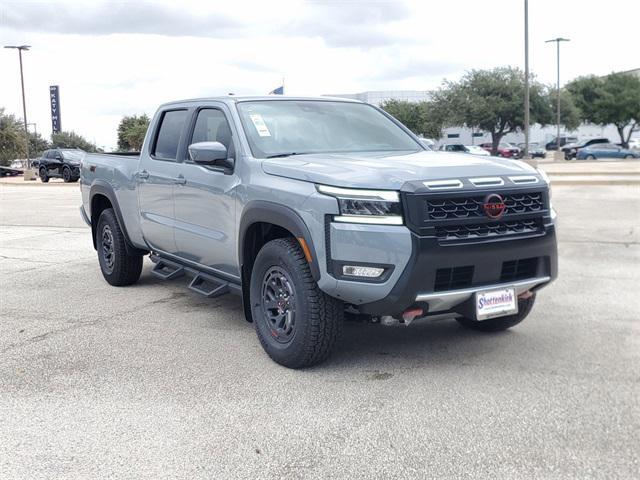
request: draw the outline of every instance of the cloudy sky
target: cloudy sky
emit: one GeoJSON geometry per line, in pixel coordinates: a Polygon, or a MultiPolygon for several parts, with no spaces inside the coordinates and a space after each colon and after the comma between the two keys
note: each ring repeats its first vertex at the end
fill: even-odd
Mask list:
{"type": "MultiPolygon", "coordinates": [[[[444,78],[454,80],[470,69],[509,65],[523,66],[523,0],[447,0],[443,1],[307,0],[109,1],[66,1],[0,0],[0,43],[32,45],[24,57],[29,122],[35,122],[40,133],[51,135],[48,85],[60,85],[63,129],[73,130],[109,149],[116,145],[116,127],[122,114],[152,113],[160,102],[176,99],[227,94],[265,94],[280,85],[284,76],[286,94],[299,95],[406,89],[426,90],[438,87],[444,78]]],[[[530,0],[530,50],[532,71],[545,83],[555,83],[555,47],[543,41],[560,35],[572,40],[562,45],[562,82],[583,74],[603,74],[640,67],[638,28],[640,1],[530,0]]],[[[17,52],[4,49],[0,51],[0,105],[13,113],[21,114],[17,52]]]]}

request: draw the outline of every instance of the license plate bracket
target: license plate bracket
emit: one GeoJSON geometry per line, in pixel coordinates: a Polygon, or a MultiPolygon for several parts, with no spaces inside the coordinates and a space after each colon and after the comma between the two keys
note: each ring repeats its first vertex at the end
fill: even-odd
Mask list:
{"type": "Polygon", "coordinates": [[[516,314],[518,311],[518,305],[516,293],[514,287],[502,287],[504,288],[490,289],[476,292],[474,296],[476,319],[480,321],[494,318],[516,314]]]}

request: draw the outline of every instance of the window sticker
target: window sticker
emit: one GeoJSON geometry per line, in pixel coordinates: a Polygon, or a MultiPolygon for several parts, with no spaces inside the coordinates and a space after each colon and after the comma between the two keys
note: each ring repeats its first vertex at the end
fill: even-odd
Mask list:
{"type": "Polygon", "coordinates": [[[261,115],[259,114],[251,114],[250,117],[260,137],[270,137],[271,135],[269,130],[261,115]]]}

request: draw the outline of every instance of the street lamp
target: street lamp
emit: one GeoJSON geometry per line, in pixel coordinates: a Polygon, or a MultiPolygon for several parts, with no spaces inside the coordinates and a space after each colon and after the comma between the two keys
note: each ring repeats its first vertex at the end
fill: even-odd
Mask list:
{"type": "Polygon", "coordinates": [[[525,140],[524,152],[523,159],[529,159],[530,119],[530,97],[529,74],[529,40],[528,17],[528,0],[524,0],[524,31],[525,37],[524,41],[525,51],[525,87],[524,104],[525,112],[524,110],[525,140]]]}
{"type": "Polygon", "coordinates": [[[25,133],[26,150],[27,170],[31,169],[30,168],[29,145],[29,137],[26,110],[25,92],[24,85],[23,69],[22,56],[22,50],[26,51],[30,49],[30,45],[21,45],[17,46],[13,45],[7,45],[3,48],[17,49],[19,56],[20,72],[22,92],[23,114],[23,118],[25,133]]]}
{"type": "Polygon", "coordinates": [[[556,42],[557,46],[557,111],[556,115],[557,125],[557,130],[556,145],[557,149],[556,154],[556,159],[560,159],[560,153],[561,149],[560,142],[560,80],[560,42],[569,42],[569,39],[559,37],[554,39],[548,40],[544,43],[556,42]]]}

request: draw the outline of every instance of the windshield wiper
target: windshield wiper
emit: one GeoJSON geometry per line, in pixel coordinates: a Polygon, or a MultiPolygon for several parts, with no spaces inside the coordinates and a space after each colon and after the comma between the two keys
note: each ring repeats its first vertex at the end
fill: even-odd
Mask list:
{"type": "Polygon", "coordinates": [[[298,155],[303,155],[308,153],[310,152],[288,152],[286,153],[282,153],[270,155],[266,157],[267,159],[276,158],[281,158],[298,155]]]}

